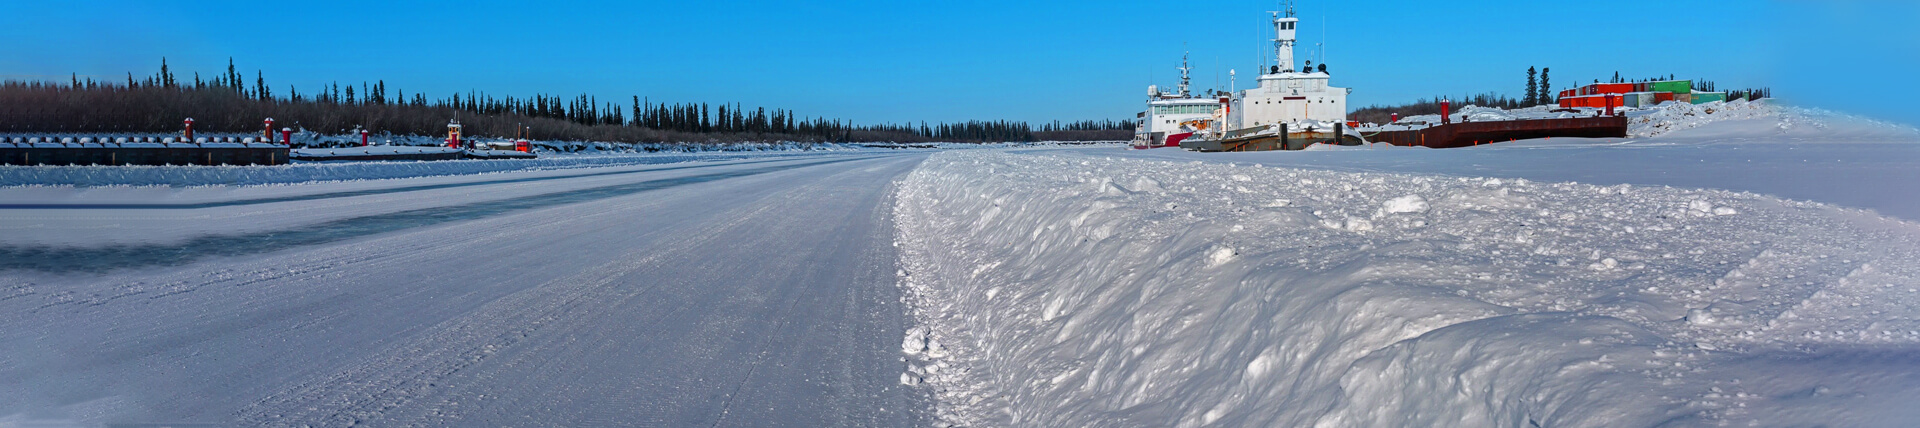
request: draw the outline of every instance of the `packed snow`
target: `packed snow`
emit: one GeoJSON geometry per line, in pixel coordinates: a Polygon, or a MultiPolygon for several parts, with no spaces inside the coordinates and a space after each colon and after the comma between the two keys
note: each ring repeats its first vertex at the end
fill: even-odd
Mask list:
{"type": "MultiPolygon", "coordinates": [[[[267,167],[0,167],[0,340],[18,352],[0,352],[0,424],[173,422],[301,425],[406,424],[912,425],[1011,426],[1915,426],[1920,419],[1920,259],[1920,130],[1830,112],[1764,103],[1731,102],[1629,109],[1632,138],[1535,140],[1457,149],[1317,146],[1311,151],[1220,154],[1065,145],[846,145],[652,153],[645,147],[557,141],[532,160],[308,163],[267,167]]],[[[1573,113],[1465,107],[1461,118],[1497,120],[1573,113]]]]}
{"type": "Polygon", "coordinates": [[[1082,151],[1091,154],[1183,162],[1194,161],[1347,171],[1417,173],[1465,177],[1521,178],[1538,181],[1570,181],[1601,185],[1669,186],[1743,191],[1873,210],[1912,221],[1920,221],[1920,198],[1911,197],[1914,183],[1920,183],[1920,131],[1911,126],[1883,122],[1829,111],[1763,103],[1751,104],[1759,110],[1710,109],[1711,105],[1672,104],[1674,113],[1634,117],[1630,121],[1648,129],[1668,129],[1652,137],[1604,138],[1561,138],[1517,141],[1454,149],[1431,149],[1379,145],[1352,147],[1314,145],[1301,152],[1199,153],[1176,150],[1082,151]]]}
{"type": "Polygon", "coordinates": [[[905,179],[896,196],[906,285],[928,342],[950,355],[914,354],[906,380],[936,388],[942,420],[961,425],[1066,426],[1624,426],[1741,424],[1882,426],[1920,422],[1920,410],[1903,404],[1920,389],[1920,227],[1853,209],[1726,191],[1313,170],[1117,159],[1071,154],[967,153],[938,153],[905,179]]]}
{"type": "Polygon", "coordinates": [[[181,209],[1,209],[0,226],[32,226],[66,233],[33,232],[37,245],[12,230],[0,232],[0,426],[925,426],[924,392],[899,384],[899,346],[906,316],[896,283],[889,184],[920,163],[921,152],[876,152],[858,156],[823,154],[728,161],[276,185],[89,189],[74,202],[210,203],[181,209]]]}

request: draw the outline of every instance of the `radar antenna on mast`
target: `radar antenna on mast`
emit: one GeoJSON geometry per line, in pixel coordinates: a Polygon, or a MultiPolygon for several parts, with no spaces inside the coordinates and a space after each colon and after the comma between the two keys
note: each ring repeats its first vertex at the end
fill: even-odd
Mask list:
{"type": "Polygon", "coordinates": [[[1179,69],[1181,72],[1181,81],[1179,88],[1181,97],[1185,98],[1190,96],[1189,89],[1189,85],[1190,81],[1189,72],[1191,69],[1188,65],[1188,59],[1190,53],[1183,53],[1183,58],[1182,65],[1179,69]]]}
{"type": "Polygon", "coordinates": [[[1282,4],[1285,16],[1281,16],[1282,11],[1268,11],[1273,16],[1271,23],[1274,32],[1273,45],[1273,53],[1275,60],[1275,65],[1267,69],[1264,73],[1289,73],[1294,72],[1294,59],[1293,48],[1296,41],[1296,35],[1298,19],[1294,15],[1294,8],[1291,0],[1282,4]]]}

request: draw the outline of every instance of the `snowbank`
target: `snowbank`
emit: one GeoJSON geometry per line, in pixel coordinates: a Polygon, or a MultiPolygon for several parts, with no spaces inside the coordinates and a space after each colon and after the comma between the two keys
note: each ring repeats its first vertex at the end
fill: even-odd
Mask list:
{"type": "Polygon", "coordinates": [[[309,149],[294,149],[293,152],[297,155],[314,158],[367,155],[420,154],[442,154],[457,153],[461,149],[437,146],[428,147],[418,146],[367,146],[361,147],[325,148],[309,149]]]}
{"type": "Polygon", "coordinates": [[[1702,104],[1695,104],[1680,102],[1667,102],[1650,108],[1638,109],[1629,112],[1629,136],[1641,138],[1658,136],[1672,131],[1695,128],[1705,124],[1719,121],[1749,119],[1780,115],[1781,110],[1768,101],[1756,101],[1736,100],[1731,102],[1716,101],[1702,104]]]}
{"type": "Polygon", "coordinates": [[[901,278],[920,324],[902,344],[910,359],[901,381],[933,388],[942,420],[965,426],[1632,426],[1729,424],[1871,426],[1913,426],[1920,413],[1910,402],[1920,386],[1920,226],[1826,205],[1734,192],[1330,171],[982,152],[936,153],[899,185],[896,211],[904,268],[901,278]]]}

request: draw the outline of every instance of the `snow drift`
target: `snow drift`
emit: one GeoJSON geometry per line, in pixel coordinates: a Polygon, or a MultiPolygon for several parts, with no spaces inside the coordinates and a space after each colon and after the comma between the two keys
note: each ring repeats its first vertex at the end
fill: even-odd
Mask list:
{"type": "Polygon", "coordinates": [[[904,284],[919,324],[902,345],[909,358],[901,381],[933,388],[941,420],[960,425],[1063,426],[1635,426],[1716,424],[1910,426],[1920,421],[1920,409],[1910,405],[1920,386],[1920,227],[1858,210],[1722,191],[1308,170],[1041,154],[955,152],[936,154],[901,182],[895,195],[904,284]]]}

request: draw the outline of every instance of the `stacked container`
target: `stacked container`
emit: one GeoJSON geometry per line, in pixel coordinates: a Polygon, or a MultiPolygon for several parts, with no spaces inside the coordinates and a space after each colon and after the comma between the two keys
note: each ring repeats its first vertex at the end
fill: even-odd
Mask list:
{"type": "Polygon", "coordinates": [[[1677,94],[1690,94],[1692,89],[1690,80],[1677,80],[1673,81],[1665,81],[1651,82],[1651,92],[1667,92],[1677,94]]]}
{"type": "Polygon", "coordinates": [[[1650,107],[1656,105],[1653,93],[1649,92],[1636,92],[1632,93],[1624,94],[1623,105],[1629,107],[1650,107]]]}

